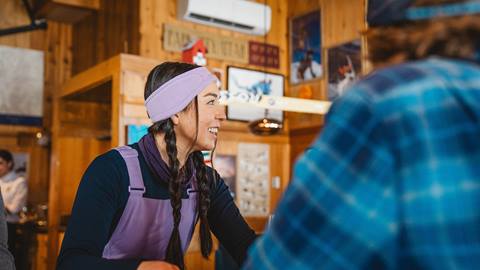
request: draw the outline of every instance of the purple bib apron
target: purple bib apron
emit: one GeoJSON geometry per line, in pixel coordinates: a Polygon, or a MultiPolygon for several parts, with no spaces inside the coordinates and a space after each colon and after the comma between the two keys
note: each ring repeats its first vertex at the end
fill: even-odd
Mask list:
{"type": "MultiPolygon", "coordinates": [[[[148,198],[144,198],[145,188],[138,157],[138,152],[134,149],[128,146],[124,146],[116,148],[126,162],[129,178],[129,197],[126,206],[120,219],[109,241],[104,248],[102,257],[108,259],[125,259],[130,258],[154,260],[164,260],[167,247],[173,227],[173,222],[172,209],[170,200],[161,200],[148,198]]],[[[181,221],[179,225],[180,236],[183,253],[185,254],[191,240],[196,220],[196,192],[191,188],[187,189],[188,199],[182,199],[181,216],[181,221]]],[[[196,180],[193,180],[191,186],[195,187],[196,180]]]]}

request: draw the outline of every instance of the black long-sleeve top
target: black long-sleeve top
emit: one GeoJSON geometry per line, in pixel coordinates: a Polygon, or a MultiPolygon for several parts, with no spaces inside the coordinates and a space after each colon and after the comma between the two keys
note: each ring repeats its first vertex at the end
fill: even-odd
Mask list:
{"type": "MultiPolygon", "coordinates": [[[[103,250],[113,233],[126,205],[129,194],[128,190],[129,180],[126,164],[120,154],[115,150],[111,150],[95,159],[87,169],[80,183],[61,249],[57,264],[57,269],[62,270],[107,269],[124,270],[137,269],[143,258],[112,260],[102,258],[103,250]]],[[[213,169],[208,168],[208,176],[213,178],[213,174],[216,173],[216,181],[211,181],[211,202],[208,214],[208,220],[213,233],[239,265],[243,264],[248,248],[255,238],[255,233],[246,223],[235,204],[225,183],[213,169]]],[[[169,198],[168,185],[162,181],[155,180],[137,144],[130,145],[138,151],[141,170],[146,190],[144,197],[164,200],[169,198]]]]}

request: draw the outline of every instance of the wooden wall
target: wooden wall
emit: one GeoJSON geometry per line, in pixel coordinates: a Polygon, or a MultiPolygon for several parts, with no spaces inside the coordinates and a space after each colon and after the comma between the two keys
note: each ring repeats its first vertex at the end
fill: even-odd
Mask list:
{"type": "MultiPolygon", "coordinates": [[[[39,30],[0,37],[0,44],[10,46],[44,51],[44,68],[45,74],[43,132],[47,135],[51,133],[52,107],[52,101],[56,92],[67,78],[71,76],[71,65],[72,27],[66,24],[49,21],[47,30],[39,30]]],[[[36,128],[4,126],[0,125],[0,147],[5,147],[17,151],[30,152],[29,187],[28,203],[34,205],[47,202],[48,198],[50,163],[50,148],[36,145],[35,133],[41,130],[36,128]]],[[[29,19],[21,1],[13,0],[0,1],[0,29],[30,24],[29,19]]],[[[46,252],[45,241],[39,244],[39,249],[46,252]]],[[[40,261],[38,267],[43,270],[46,266],[45,261],[40,261]]],[[[50,264],[53,270],[53,263],[52,256],[49,256],[50,264]]]]}
{"type": "MultiPolygon", "coordinates": [[[[0,37],[0,45],[39,50],[44,51],[45,67],[44,108],[43,127],[46,132],[45,134],[49,134],[49,129],[51,121],[51,112],[52,96],[55,90],[69,75],[71,36],[71,27],[62,23],[49,22],[48,30],[40,30],[0,37]]],[[[28,178],[29,186],[29,191],[28,204],[35,205],[39,203],[46,203],[48,199],[49,159],[49,148],[36,145],[35,133],[41,130],[36,128],[4,126],[0,125],[0,147],[4,147],[15,151],[28,152],[30,155],[30,166],[28,178]]],[[[30,23],[28,16],[23,6],[22,1],[12,0],[0,1],[0,29],[26,25],[30,23]]]]}
{"type": "Polygon", "coordinates": [[[73,26],[73,75],[80,72],[120,53],[139,54],[139,0],[117,1],[119,0],[101,0],[100,5],[100,9],[73,26]]]}
{"type": "MultiPolygon", "coordinates": [[[[328,74],[327,49],[351,41],[361,38],[361,31],[365,29],[365,0],[306,0],[300,1],[292,0],[288,0],[288,15],[289,19],[318,9],[321,14],[321,29],[323,78],[309,82],[291,86],[290,91],[290,95],[294,97],[298,97],[302,87],[310,87],[313,92],[313,99],[327,100],[327,96],[328,74]]],[[[323,116],[293,113],[289,113],[290,123],[291,158],[292,164],[303,152],[318,135],[324,122],[323,116]]]]}
{"type": "Polygon", "coordinates": [[[240,64],[232,62],[208,59],[208,66],[219,68],[225,71],[228,65],[235,65],[235,66],[267,71],[287,75],[288,67],[287,59],[288,49],[287,50],[288,43],[286,38],[288,30],[286,18],[287,18],[287,1],[274,0],[258,1],[262,3],[266,2],[272,8],[272,15],[271,30],[265,37],[261,36],[254,36],[193,23],[186,21],[177,19],[176,14],[176,1],[164,0],[140,0],[140,55],[143,56],[159,59],[163,61],[170,60],[180,60],[182,54],[163,50],[163,24],[167,23],[178,26],[182,26],[202,32],[208,32],[217,35],[234,39],[239,38],[261,42],[266,42],[280,47],[280,69],[266,69],[256,66],[240,64]]]}

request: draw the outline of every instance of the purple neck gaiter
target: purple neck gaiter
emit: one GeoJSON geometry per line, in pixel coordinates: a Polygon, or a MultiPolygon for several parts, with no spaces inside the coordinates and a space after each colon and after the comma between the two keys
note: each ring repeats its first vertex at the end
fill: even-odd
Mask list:
{"type": "MultiPolygon", "coordinates": [[[[156,179],[163,182],[168,184],[171,177],[170,169],[168,165],[162,158],[158,149],[156,145],[155,139],[153,134],[149,133],[141,138],[138,144],[141,151],[145,159],[148,166],[156,179]]],[[[188,166],[186,175],[190,176],[189,180],[193,177],[193,162],[189,157],[188,163],[187,161],[188,166]]],[[[191,181],[186,181],[185,174],[180,173],[180,177],[184,178],[183,183],[187,184],[191,181]]]]}

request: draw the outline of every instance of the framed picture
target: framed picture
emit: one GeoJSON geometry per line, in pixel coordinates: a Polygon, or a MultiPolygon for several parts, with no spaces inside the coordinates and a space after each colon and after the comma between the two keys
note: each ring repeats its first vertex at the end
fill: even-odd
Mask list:
{"type": "Polygon", "coordinates": [[[236,192],[239,209],[242,214],[246,216],[268,216],[270,209],[270,187],[269,183],[270,175],[270,147],[268,144],[258,143],[238,143],[238,157],[237,188],[236,192]]]}
{"type": "Polygon", "coordinates": [[[290,75],[290,83],[295,84],[321,78],[323,73],[321,50],[321,35],[320,31],[321,27],[321,15],[320,10],[317,10],[300,16],[292,17],[290,24],[290,75]]]}
{"type": "Polygon", "coordinates": [[[13,171],[18,175],[26,177],[28,181],[29,160],[29,154],[25,152],[14,152],[12,153],[14,165],[13,171]]]}
{"type": "Polygon", "coordinates": [[[42,126],[43,108],[44,74],[44,55],[43,51],[11,47],[7,46],[0,46],[0,85],[2,85],[0,92],[0,124],[38,126],[42,126]]]}
{"type": "Polygon", "coordinates": [[[361,40],[356,40],[351,42],[347,43],[328,49],[328,99],[332,101],[343,95],[354,82],[359,78],[361,71],[361,40]]]}
{"type": "MultiPolygon", "coordinates": [[[[246,91],[255,95],[260,93],[264,95],[280,96],[284,96],[284,77],[279,74],[269,73],[262,71],[253,70],[229,66],[227,70],[227,87],[229,91],[233,93],[246,91]]],[[[267,110],[267,117],[283,122],[283,112],[280,110],[268,110],[261,108],[256,108],[239,105],[229,105],[227,108],[227,116],[229,120],[252,121],[264,118],[267,110]]]]}
{"type": "Polygon", "coordinates": [[[229,187],[231,195],[235,200],[236,188],[236,155],[227,155],[215,154],[213,165],[216,170],[225,182],[228,187],[229,187]]]}

